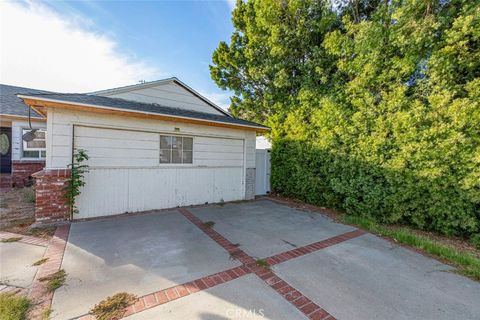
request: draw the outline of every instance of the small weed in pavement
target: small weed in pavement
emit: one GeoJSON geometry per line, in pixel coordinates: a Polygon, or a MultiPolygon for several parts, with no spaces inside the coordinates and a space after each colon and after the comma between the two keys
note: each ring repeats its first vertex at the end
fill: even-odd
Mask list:
{"type": "Polygon", "coordinates": [[[270,266],[266,261],[262,259],[258,259],[257,261],[256,259],[256,265],[261,267],[268,268],[269,270],[270,266]]]}
{"type": "Polygon", "coordinates": [[[32,228],[27,231],[27,233],[33,236],[44,238],[48,238],[54,235],[56,229],[57,228],[53,226],[50,226],[46,227],[38,227],[32,228]]]}
{"type": "Polygon", "coordinates": [[[17,242],[23,238],[21,237],[10,237],[12,238],[2,239],[1,241],[2,243],[6,243],[17,242]]]}
{"type": "Polygon", "coordinates": [[[215,222],[213,221],[206,221],[208,222],[204,222],[203,225],[207,228],[212,228],[215,224],[215,222]]]}
{"type": "Polygon", "coordinates": [[[40,318],[42,320],[49,320],[53,310],[49,307],[45,308],[41,313],[40,318]]]}
{"type": "Polygon", "coordinates": [[[48,259],[49,258],[44,258],[42,259],[41,259],[32,264],[32,266],[37,266],[41,265],[47,261],[48,259]]]}
{"type": "Polygon", "coordinates": [[[47,288],[49,291],[53,291],[57,289],[63,285],[66,279],[67,273],[62,269],[52,274],[45,277],[38,279],[42,282],[47,282],[46,284],[47,288]]]}
{"type": "Polygon", "coordinates": [[[90,311],[91,314],[95,316],[97,320],[112,320],[121,319],[127,307],[135,303],[137,298],[135,295],[124,292],[122,292],[114,295],[103,300],[94,306],[90,311]]]}

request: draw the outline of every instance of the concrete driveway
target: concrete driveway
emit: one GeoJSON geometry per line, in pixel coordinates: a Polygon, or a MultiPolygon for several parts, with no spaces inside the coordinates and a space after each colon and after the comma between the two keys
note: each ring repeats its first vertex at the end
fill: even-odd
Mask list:
{"type": "Polygon", "coordinates": [[[68,275],[67,284],[55,292],[52,306],[54,319],[88,318],[85,314],[100,300],[122,291],[133,293],[140,297],[136,304],[127,310],[127,319],[386,319],[480,319],[480,284],[451,272],[451,267],[349,226],[338,224],[319,214],[300,211],[266,200],[214,205],[73,223],[71,228],[62,264],[68,275]],[[256,266],[258,259],[269,264],[268,268],[256,266]]]}

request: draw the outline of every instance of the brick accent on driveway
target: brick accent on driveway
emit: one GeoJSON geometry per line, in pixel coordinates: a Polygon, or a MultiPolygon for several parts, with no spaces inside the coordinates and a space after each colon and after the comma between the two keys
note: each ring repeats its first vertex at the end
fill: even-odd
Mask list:
{"type": "MultiPolygon", "coordinates": [[[[302,293],[294,288],[268,268],[262,267],[257,265],[255,260],[210,227],[205,226],[201,220],[185,208],[180,208],[179,211],[188,219],[198,227],[211,238],[224,248],[235,258],[242,262],[250,271],[256,275],[285,299],[294,306],[309,319],[320,320],[335,319],[334,317],[307,297],[302,293]],[[231,254],[234,253],[238,255],[231,254]]],[[[274,264],[289,260],[302,255],[310,253],[364,234],[362,230],[356,230],[318,242],[277,255],[269,258],[274,264]]]]}
{"type": "Polygon", "coordinates": [[[44,246],[44,247],[48,246],[49,242],[49,240],[44,239],[31,236],[28,236],[4,231],[0,231],[0,240],[5,240],[11,238],[21,238],[18,242],[40,246],[44,246]]]}
{"type": "MultiPolygon", "coordinates": [[[[123,317],[129,316],[146,310],[184,297],[234,280],[248,274],[254,274],[308,318],[316,320],[334,320],[335,318],[324,309],[288,283],[269,268],[258,266],[255,259],[250,256],[211,227],[207,225],[186,208],[179,208],[178,211],[187,219],[228,252],[232,258],[242,262],[241,266],[223,271],[172,287],[164,289],[139,297],[135,303],[127,308],[123,317]]],[[[343,234],[269,257],[265,259],[270,266],[311,253],[365,234],[360,230],[355,230],[343,234]]],[[[81,320],[95,320],[94,316],[87,314],[74,318],[81,320]]]]}
{"type": "MultiPolygon", "coordinates": [[[[127,308],[123,317],[125,317],[166,303],[186,296],[239,278],[252,272],[244,266],[240,266],[207,276],[182,284],[151,293],[138,298],[136,302],[127,308]]],[[[84,320],[92,320],[96,318],[89,314],[88,314],[75,319],[84,320]]]]}
{"type": "Polygon", "coordinates": [[[317,251],[331,246],[357,237],[366,233],[361,230],[355,230],[324,240],[320,241],[288,251],[266,258],[265,261],[271,266],[280,263],[317,251]]]}
{"type": "Polygon", "coordinates": [[[68,238],[70,228],[70,224],[57,227],[54,235],[49,242],[43,258],[48,260],[41,265],[34,279],[32,287],[29,296],[35,305],[29,313],[29,318],[35,319],[39,317],[42,311],[50,307],[53,299],[53,293],[46,288],[45,283],[40,281],[39,279],[52,274],[60,270],[65,249],[68,238]]]}

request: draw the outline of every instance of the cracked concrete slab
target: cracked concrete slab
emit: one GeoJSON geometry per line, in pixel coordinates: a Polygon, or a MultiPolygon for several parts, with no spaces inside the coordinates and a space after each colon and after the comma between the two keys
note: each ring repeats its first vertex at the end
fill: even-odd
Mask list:
{"type": "Polygon", "coordinates": [[[133,216],[129,216],[82,222],[72,224],[62,266],[68,274],[66,284],[55,292],[53,301],[54,319],[66,319],[86,313],[98,302],[118,292],[129,292],[140,296],[155,291],[173,286],[240,265],[238,261],[230,260],[227,252],[176,211],[167,211],[133,216]]]}
{"type": "Polygon", "coordinates": [[[46,248],[45,247],[28,244],[17,242],[11,242],[9,243],[0,243],[0,283],[3,284],[24,288],[29,287],[32,283],[38,268],[39,267],[32,264],[43,258],[46,248]]]}
{"type": "Polygon", "coordinates": [[[377,319],[430,319],[434,320],[461,319],[480,319],[480,283],[451,272],[454,268],[372,235],[367,234],[302,257],[274,266],[272,270],[338,319],[348,320],[377,319]]]}
{"type": "Polygon", "coordinates": [[[263,258],[335,236],[356,229],[352,227],[336,223],[329,218],[320,214],[301,211],[266,200],[247,202],[191,208],[188,209],[203,221],[215,221],[214,229],[234,243],[239,243],[242,250],[256,258],[263,258]]]}
{"type": "Polygon", "coordinates": [[[200,320],[251,319],[263,319],[288,320],[305,319],[304,315],[292,305],[284,300],[280,295],[269,287],[260,279],[252,274],[251,274],[232,281],[171,302],[130,316],[124,319],[133,320],[140,320],[159,319],[166,320],[187,319],[192,320],[196,319],[200,320]]]}

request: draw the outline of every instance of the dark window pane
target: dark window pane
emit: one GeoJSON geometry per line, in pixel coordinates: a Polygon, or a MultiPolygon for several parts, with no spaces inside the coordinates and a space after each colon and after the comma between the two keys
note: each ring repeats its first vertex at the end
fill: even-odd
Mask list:
{"type": "Polygon", "coordinates": [[[192,161],[192,151],[183,151],[183,163],[190,163],[191,165],[192,161]]]}
{"type": "Polygon", "coordinates": [[[172,150],[172,163],[182,163],[181,155],[181,151],[179,150],[172,150]]]}
{"type": "Polygon", "coordinates": [[[41,151],[41,157],[44,158],[46,157],[46,151],[41,151]]]}
{"type": "Polygon", "coordinates": [[[185,138],[184,136],[183,141],[183,150],[186,151],[192,151],[193,149],[193,138],[185,138]]]}
{"type": "Polygon", "coordinates": [[[170,149],[171,147],[171,141],[172,137],[170,136],[165,136],[161,135],[160,138],[160,148],[163,149],[170,149]]]}
{"type": "Polygon", "coordinates": [[[160,152],[160,163],[171,163],[171,150],[169,149],[161,149],[160,152]]]}
{"type": "Polygon", "coordinates": [[[30,158],[38,158],[39,156],[39,151],[24,151],[23,153],[23,157],[30,158]]]}
{"type": "Polygon", "coordinates": [[[181,137],[177,137],[173,136],[172,139],[172,147],[173,149],[177,149],[181,150],[182,148],[182,139],[181,137]]]}

